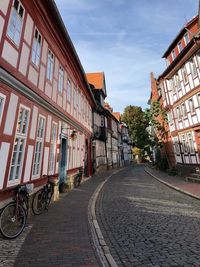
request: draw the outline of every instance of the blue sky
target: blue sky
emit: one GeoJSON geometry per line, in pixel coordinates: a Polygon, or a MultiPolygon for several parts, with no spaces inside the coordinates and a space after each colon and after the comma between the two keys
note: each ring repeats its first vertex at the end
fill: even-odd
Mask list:
{"type": "Polygon", "coordinates": [[[82,64],[86,72],[95,72],[102,71],[105,73],[107,93],[106,101],[110,103],[114,110],[122,113],[124,109],[127,105],[131,105],[140,106],[144,108],[148,107],[147,102],[150,95],[150,72],[153,71],[156,77],[164,71],[165,67],[165,61],[162,56],[169,45],[179,31],[193,16],[197,15],[198,9],[198,0],[113,0],[55,0],[69,34],[71,38],[82,64]]]}

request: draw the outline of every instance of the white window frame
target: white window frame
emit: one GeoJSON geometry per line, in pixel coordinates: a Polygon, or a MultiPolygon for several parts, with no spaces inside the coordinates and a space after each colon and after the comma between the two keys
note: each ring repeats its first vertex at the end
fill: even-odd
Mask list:
{"type": "Polygon", "coordinates": [[[41,165],[43,157],[44,140],[46,124],[46,119],[44,116],[40,115],[39,114],[37,128],[37,133],[35,147],[34,155],[33,159],[32,176],[33,180],[34,178],[38,178],[40,175],[41,169],[41,165]],[[43,120],[43,129],[41,126],[41,120],[43,120]]]}
{"type": "Polygon", "coordinates": [[[41,51],[42,43],[42,38],[40,33],[37,28],[35,28],[33,40],[32,49],[32,55],[31,57],[32,63],[38,67],[40,62],[41,51]]]}
{"type": "Polygon", "coordinates": [[[200,106],[200,94],[199,92],[196,96],[197,97],[197,101],[199,108],[200,106]]]}
{"type": "Polygon", "coordinates": [[[53,122],[52,124],[51,133],[50,149],[49,156],[49,172],[48,170],[49,175],[50,175],[54,174],[55,168],[56,153],[57,137],[57,123],[53,122]]]}
{"type": "Polygon", "coordinates": [[[178,107],[180,106],[176,107],[177,119],[180,120],[182,119],[182,111],[180,107],[178,107]]]}
{"type": "Polygon", "coordinates": [[[174,48],[171,53],[172,59],[173,61],[176,57],[176,54],[174,48]]]}
{"type": "Polygon", "coordinates": [[[17,125],[16,129],[15,136],[12,153],[12,158],[11,158],[9,174],[8,179],[8,185],[18,184],[21,178],[21,174],[24,161],[24,154],[26,145],[28,129],[29,125],[30,117],[30,108],[27,107],[23,105],[20,105],[18,115],[17,125]],[[21,140],[23,143],[22,148],[20,148],[20,144],[21,140]],[[26,114],[24,113],[27,112],[26,114]]]}
{"type": "Polygon", "coordinates": [[[47,69],[46,74],[47,80],[51,81],[52,83],[53,77],[54,61],[54,56],[53,52],[49,49],[48,51],[47,64],[47,69]]]}
{"type": "Polygon", "coordinates": [[[174,124],[173,119],[172,110],[168,112],[167,115],[169,124],[172,125],[174,124]]]}
{"type": "Polygon", "coordinates": [[[178,72],[177,72],[174,77],[175,77],[177,89],[178,90],[182,89],[181,88],[181,83],[180,78],[178,72]]]}
{"type": "Polygon", "coordinates": [[[188,104],[190,112],[193,114],[195,113],[195,108],[193,98],[189,98],[191,99],[188,99],[188,104]]]}
{"type": "Polygon", "coordinates": [[[77,91],[75,85],[74,87],[73,94],[74,92],[73,103],[74,109],[78,108],[77,107],[77,91]]]}
{"type": "Polygon", "coordinates": [[[182,42],[180,42],[182,41],[178,42],[178,46],[179,54],[183,49],[182,42]]]}
{"type": "Polygon", "coordinates": [[[188,32],[187,31],[184,35],[184,40],[186,46],[190,41],[190,40],[188,32]]]}
{"type": "Polygon", "coordinates": [[[18,47],[20,43],[23,21],[25,10],[23,6],[19,0],[13,0],[13,4],[11,12],[8,26],[7,31],[7,35],[14,44],[18,47]]]}
{"type": "Polygon", "coordinates": [[[0,93],[0,126],[1,124],[1,123],[3,115],[5,105],[6,97],[4,94],[0,93]]]}
{"type": "Polygon", "coordinates": [[[193,154],[195,153],[195,149],[194,142],[193,138],[192,133],[188,133],[187,135],[189,148],[190,153],[193,154]]]}
{"type": "Polygon", "coordinates": [[[186,104],[184,103],[181,104],[182,114],[184,118],[187,117],[187,111],[186,104]]]}
{"type": "Polygon", "coordinates": [[[63,91],[64,76],[64,70],[62,66],[60,65],[59,69],[58,80],[58,91],[61,95],[63,91]]]}
{"type": "Polygon", "coordinates": [[[71,103],[71,82],[69,78],[67,81],[67,101],[71,103]]]}
{"type": "Polygon", "coordinates": [[[188,76],[186,67],[184,64],[181,69],[182,73],[183,80],[184,84],[187,84],[189,80],[188,81],[188,76]]]}
{"type": "Polygon", "coordinates": [[[188,147],[186,139],[186,137],[184,134],[181,136],[182,144],[183,152],[186,153],[188,153],[188,147]]]}
{"type": "Polygon", "coordinates": [[[189,61],[191,72],[193,78],[197,77],[197,69],[195,63],[194,57],[192,57],[189,61]]]}

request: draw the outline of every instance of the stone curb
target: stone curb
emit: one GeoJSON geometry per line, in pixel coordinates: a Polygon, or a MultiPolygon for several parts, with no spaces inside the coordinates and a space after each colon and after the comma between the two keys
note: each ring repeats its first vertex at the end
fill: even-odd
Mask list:
{"type": "Polygon", "coordinates": [[[151,176],[157,180],[161,183],[164,184],[169,187],[179,192],[183,193],[192,197],[196,199],[200,200],[200,197],[197,196],[182,189],[181,189],[178,187],[166,182],[154,175],[146,169],[145,168],[145,172],[149,174],[151,176]]]}
{"type": "Polygon", "coordinates": [[[88,219],[90,228],[90,232],[92,237],[93,244],[98,257],[103,267],[118,267],[117,263],[116,263],[111,254],[109,248],[106,243],[102,234],[101,230],[97,221],[95,209],[97,198],[105,183],[115,174],[121,171],[122,170],[117,170],[110,175],[102,182],[100,184],[95,191],[90,199],[88,206],[88,219]]]}

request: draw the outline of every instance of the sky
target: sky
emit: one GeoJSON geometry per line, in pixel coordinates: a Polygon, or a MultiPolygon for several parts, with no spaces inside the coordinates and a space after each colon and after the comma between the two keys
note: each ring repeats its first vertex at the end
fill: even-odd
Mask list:
{"type": "Polygon", "coordinates": [[[106,101],[113,107],[113,111],[123,113],[125,107],[129,105],[140,106],[144,109],[148,107],[147,103],[150,96],[151,87],[150,80],[150,71],[157,77],[163,72],[166,67],[165,59],[161,58],[172,41],[188,21],[198,14],[198,0],[94,0],[55,0],[64,23],[79,57],[85,72],[104,72],[105,76],[107,95],[106,101]]]}

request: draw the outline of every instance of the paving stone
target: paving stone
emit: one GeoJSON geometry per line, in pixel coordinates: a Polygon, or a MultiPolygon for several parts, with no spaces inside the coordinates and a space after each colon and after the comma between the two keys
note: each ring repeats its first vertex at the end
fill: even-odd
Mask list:
{"type": "Polygon", "coordinates": [[[111,254],[115,251],[114,255],[117,262],[119,267],[136,266],[146,267],[152,265],[152,267],[191,266],[196,266],[197,262],[200,262],[200,256],[198,252],[200,245],[200,237],[198,234],[200,226],[200,204],[198,200],[176,191],[162,184],[144,172],[144,166],[129,168],[113,176],[105,185],[98,198],[98,201],[96,206],[97,220],[105,240],[108,246],[112,247],[111,254]]]}

